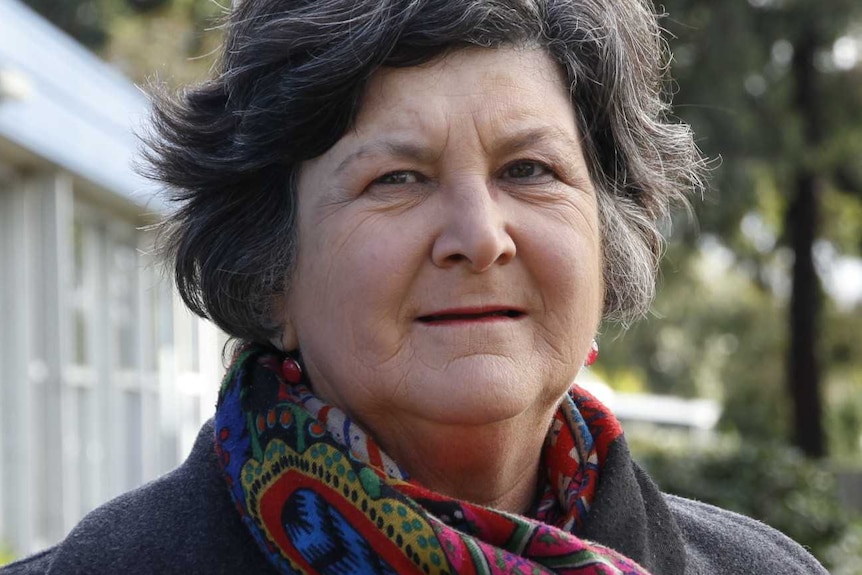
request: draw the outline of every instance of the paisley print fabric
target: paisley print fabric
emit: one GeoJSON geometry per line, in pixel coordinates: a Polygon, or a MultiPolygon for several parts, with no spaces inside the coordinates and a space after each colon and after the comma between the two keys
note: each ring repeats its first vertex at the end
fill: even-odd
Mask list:
{"type": "Polygon", "coordinates": [[[610,549],[576,536],[588,513],[609,444],[622,433],[618,423],[600,403],[575,385],[554,417],[543,451],[544,488],[529,518],[449,498],[420,486],[343,412],[315,397],[306,381],[290,384],[280,376],[283,357],[262,348],[248,347],[236,356],[221,387],[215,422],[217,455],[236,509],[257,544],[278,571],[285,574],[491,574],[644,575],[648,572],[631,560],[610,549]]]}

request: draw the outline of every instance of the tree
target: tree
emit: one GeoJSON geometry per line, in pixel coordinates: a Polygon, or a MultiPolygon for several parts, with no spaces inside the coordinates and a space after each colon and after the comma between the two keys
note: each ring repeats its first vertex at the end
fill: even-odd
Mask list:
{"type": "Polygon", "coordinates": [[[214,0],[62,0],[23,0],[31,7],[74,38],[119,68],[132,79],[146,87],[153,79],[173,87],[202,80],[209,72],[221,36],[217,26],[224,9],[214,0]]]}
{"type": "MultiPolygon", "coordinates": [[[[786,379],[792,405],[793,442],[812,458],[826,454],[822,412],[822,326],[823,292],[815,263],[816,242],[828,240],[823,231],[823,202],[826,194],[842,193],[858,201],[862,194],[857,148],[844,146],[862,136],[862,121],[858,114],[862,78],[858,68],[841,70],[830,57],[833,45],[848,33],[862,11],[862,4],[853,0],[813,3],[802,0],[750,0],[746,2],[711,2],[703,0],[669,0],[666,6],[672,17],[665,22],[675,37],[671,44],[677,55],[676,71],[680,115],[694,125],[706,153],[724,159],[713,180],[721,198],[700,211],[704,232],[717,235],[739,255],[740,265],[750,264],[755,282],[770,290],[762,275],[776,253],[754,250],[740,228],[745,219],[760,212],[764,185],[789,191],[781,200],[784,216],[777,225],[778,247],[784,246],[792,252],[791,293],[787,308],[789,340],[787,344],[786,379]]],[[[859,246],[839,246],[858,250],[859,246]]]]}
{"type": "Polygon", "coordinates": [[[68,0],[61,2],[54,0],[24,0],[30,7],[83,44],[92,49],[98,49],[104,46],[108,38],[107,23],[104,11],[101,4],[93,0],[68,0]]]}

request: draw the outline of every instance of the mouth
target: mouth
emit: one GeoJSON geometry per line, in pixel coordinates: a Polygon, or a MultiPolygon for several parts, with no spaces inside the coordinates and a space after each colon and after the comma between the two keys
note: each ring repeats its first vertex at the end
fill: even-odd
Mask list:
{"type": "Polygon", "coordinates": [[[428,325],[434,325],[464,323],[471,323],[516,320],[527,315],[523,311],[516,308],[500,307],[486,307],[482,308],[464,308],[440,310],[431,314],[421,316],[417,318],[418,322],[428,325]]]}

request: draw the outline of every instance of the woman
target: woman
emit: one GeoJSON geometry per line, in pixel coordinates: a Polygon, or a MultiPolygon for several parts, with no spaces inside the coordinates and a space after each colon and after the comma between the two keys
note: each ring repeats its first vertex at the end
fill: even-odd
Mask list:
{"type": "Polygon", "coordinates": [[[826,573],[800,546],[757,522],[698,503],[663,495],[630,459],[619,425],[601,404],[572,383],[583,365],[595,359],[595,335],[602,320],[630,321],[649,308],[661,243],[656,223],[700,184],[701,161],[687,126],[669,122],[662,95],[663,47],[654,15],[643,0],[243,0],[231,16],[220,75],[175,103],[157,103],[150,161],[180,203],[164,239],[187,305],[241,341],[222,387],[214,421],[205,426],[189,460],[178,470],[93,512],[57,547],[11,568],[6,573],[590,573],[661,574],[826,573]]]}

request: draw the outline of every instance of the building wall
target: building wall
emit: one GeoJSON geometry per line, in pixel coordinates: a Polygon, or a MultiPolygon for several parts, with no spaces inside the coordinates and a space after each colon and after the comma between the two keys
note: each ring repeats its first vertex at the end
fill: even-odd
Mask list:
{"type": "Polygon", "coordinates": [[[187,312],[149,253],[153,237],[145,228],[165,213],[156,188],[131,168],[139,148],[134,132],[148,114],[146,97],[124,77],[17,0],[0,0],[0,550],[5,543],[21,556],[59,541],[90,509],[175,467],[186,456],[203,421],[212,415],[223,368],[221,354],[224,338],[214,327],[187,312]]]}
{"type": "Polygon", "coordinates": [[[36,169],[7,170],[7,177],[0,182],[0,414],[0,539],[22,555],[59,541],[90,509],[175,467],[187,454],[202,422],[212,415],[223,367],[221,357],[224,338],[213,326],[190,315],[150,254],[153,233],[141,228],[150,222],[116,203],[96,201],[86,182],[50,165],[36,169]]]}

